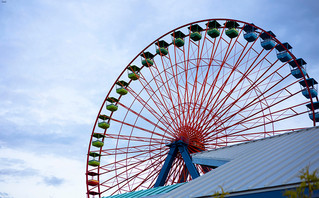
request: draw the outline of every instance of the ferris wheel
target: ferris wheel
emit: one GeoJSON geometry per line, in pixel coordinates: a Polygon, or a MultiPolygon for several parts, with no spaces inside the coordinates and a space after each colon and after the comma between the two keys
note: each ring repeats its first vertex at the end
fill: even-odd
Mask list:
{"type": "Polygon", "coordinates": [[[232,19],[209,19],[190,23],[177,28],[160,37],[146,47],[127,65],[123,65],[123,70],[107,94],[99,111],[93,128],[88,150],[86,176],[88,197],[100,197],[189,181],[211,170],[212,168],[192,163],[190,154],[266,137],[315,125],[319,120],[319,104],[317,94],[317,81],[307,73],[305,60],[292,54],[292,47],[288,42],[281,43],[272,31],[266,31],[254,24],[232,19]]]}

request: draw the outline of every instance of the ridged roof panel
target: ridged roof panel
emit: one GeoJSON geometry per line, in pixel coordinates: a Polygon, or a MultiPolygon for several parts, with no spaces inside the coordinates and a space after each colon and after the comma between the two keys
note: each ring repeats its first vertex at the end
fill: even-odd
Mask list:
{"type": "Polygon", "coordinates": [[[226,159],[230,162],[226,163],[206,174],[166,194],[161,197],[196,197],[200,196],[211,195],[220,190],[221,185],[226,192],[234,192],[257,189],[292,184],[299,181],[298,175],[300,170],[304,168],[308,165],[310,166],[310,171],[319,168],[319,127],[315,127],[306,129],[249,142],[200,153],[193,155],[193,158],[216,159],[226,159]]]}

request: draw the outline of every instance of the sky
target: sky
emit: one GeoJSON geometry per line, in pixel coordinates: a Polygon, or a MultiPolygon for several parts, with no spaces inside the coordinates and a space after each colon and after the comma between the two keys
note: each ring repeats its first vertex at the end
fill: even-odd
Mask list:
{"type": "Polygon", "coordinates": [[[282,42],[288,41],[293,47],[293,54],[306,59],[309,76],[319,79],[318,35],[319,29],[319,0],[270,0],[264,1],[242,0],[227,0],[223,1],[211,0],[164,0],[160,1],[144,0],[120,0],[116,1],[98,0],[1,0],[0,5],[0,198],[55,198],[86,197],[85,174],[87,149],[94,122],[104,98],[116,79],[132,59],[144,48],[160,36],[177,27],[197,20],[217,18],[228,18],[251,22],[266,30],[272,30],[282,42]]]}

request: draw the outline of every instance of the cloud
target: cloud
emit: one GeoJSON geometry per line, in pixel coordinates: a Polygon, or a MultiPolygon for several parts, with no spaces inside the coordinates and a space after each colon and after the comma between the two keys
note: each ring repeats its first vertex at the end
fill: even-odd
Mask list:
{"type": "Polygon", "coordinates": [[[63,197],[71,194],[75,196],[80,197],[85,194],[85,178],[84,174],[85,166],[85,159],[81,160],[75,160],[71,159],[66,155],[57,156],[49,153],[45,154],[17,149],[11,149],[6,147],[1,149],[0,156],[1,162],[5,162],[0,164],[0,177],[4,182],[2,180],[0,187],[0,192],[5,192],[14,197],[39,198],[44,196],[63,197]],[[36,185],[36,191],[34,188],[36,185]],[[19,191],[15,190],[19,188],[19,191]]]}
{"type": "Polygon", "coordinates": [[[0,198],[13,198],[13,197],[9,195],[10,194],[4,192],[0,192],[0,198]]]}
{"type": "Polygon", "coordinates": [[[50,177],[44,177],[43,179],[44,183],[48,185],[49,186],[60,186],[64,181],[64,179],[55,177],[56,176],[52,176],[50,177]]]}
{"type": "Polygon", "coordinates": [[[309,0],[306,4],[300,1],[271,1],[267,3],[247,0],[241,1],[231,0],[227,1],[205,0],[199,3],[192,0],[178,1],[139,1],[135,0],[111,1],[79,1],[73,0],[61,2],[45,0],[19,1],[7,0],[6,4],[0,6],[0,82],[0,176],[8,182],[0,184],[0,197],[49,197],[68,197],[76,191],[75,197],[85,197],[85,184],[84,177],[87,147],[93,124],[103,99],[116,79],[128,63],[145,47],[163,34],[179,26],[193,21],[210,18],[232,18],[252,22],[267,30],[272,29],[280,40],[291,42],[297,57],[303,57],[308,63],[308,71],[312,77],[318,76],[319,70],[317,51],[319,42],[316,38],[318,30],[318,6],[317,0],[309,0]],[[34,183],[38,184],[35,191],[34,183]],[[38,196],[33,192],[39,191],[38,196]],[[23,189],[19,193],[16,189],[23,189]]]}
{"type": "Polygon", "coordinates": [[[0,174],[2,177],[5,176],[13,177],[17,177],[24,176],[22,177],[34,176],[38,174],[38,171],[34,169],[30,168],[22,169],[16,169],[9,168],[5,169],[0,169],[0,174]]]}

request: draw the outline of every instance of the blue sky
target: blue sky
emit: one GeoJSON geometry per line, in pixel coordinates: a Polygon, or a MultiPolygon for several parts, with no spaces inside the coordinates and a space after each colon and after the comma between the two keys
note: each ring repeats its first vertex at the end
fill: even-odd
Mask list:
{"type": "Polygon", "coordinates": [[[319,74],[318,38],[319,26],[319,3],[315,0],[302,1],[276,0],[261,1],[243,0],[239,1],[235,0],[225,1],[207,0],[193,1],[189,0],[177,1],[170,0],[156,1],[143,1],[133,0],[129,1],[75,0],[62,1],[44,0],[6,0],[6,3],[0,3],[0,163],[0,198],[77,197],[85,197],[85,175],[86,154],[91,131],[100,106],[105,96],[117,77],[128,63],[146,46],[160,36],[174,28],[193,21],[212,18],[230,18],[251,22],[264,29],[273,31],[281,42],[288,41],[294,48],[292,53],[307,60],[309,74],[318,80],[319,74]]]}

